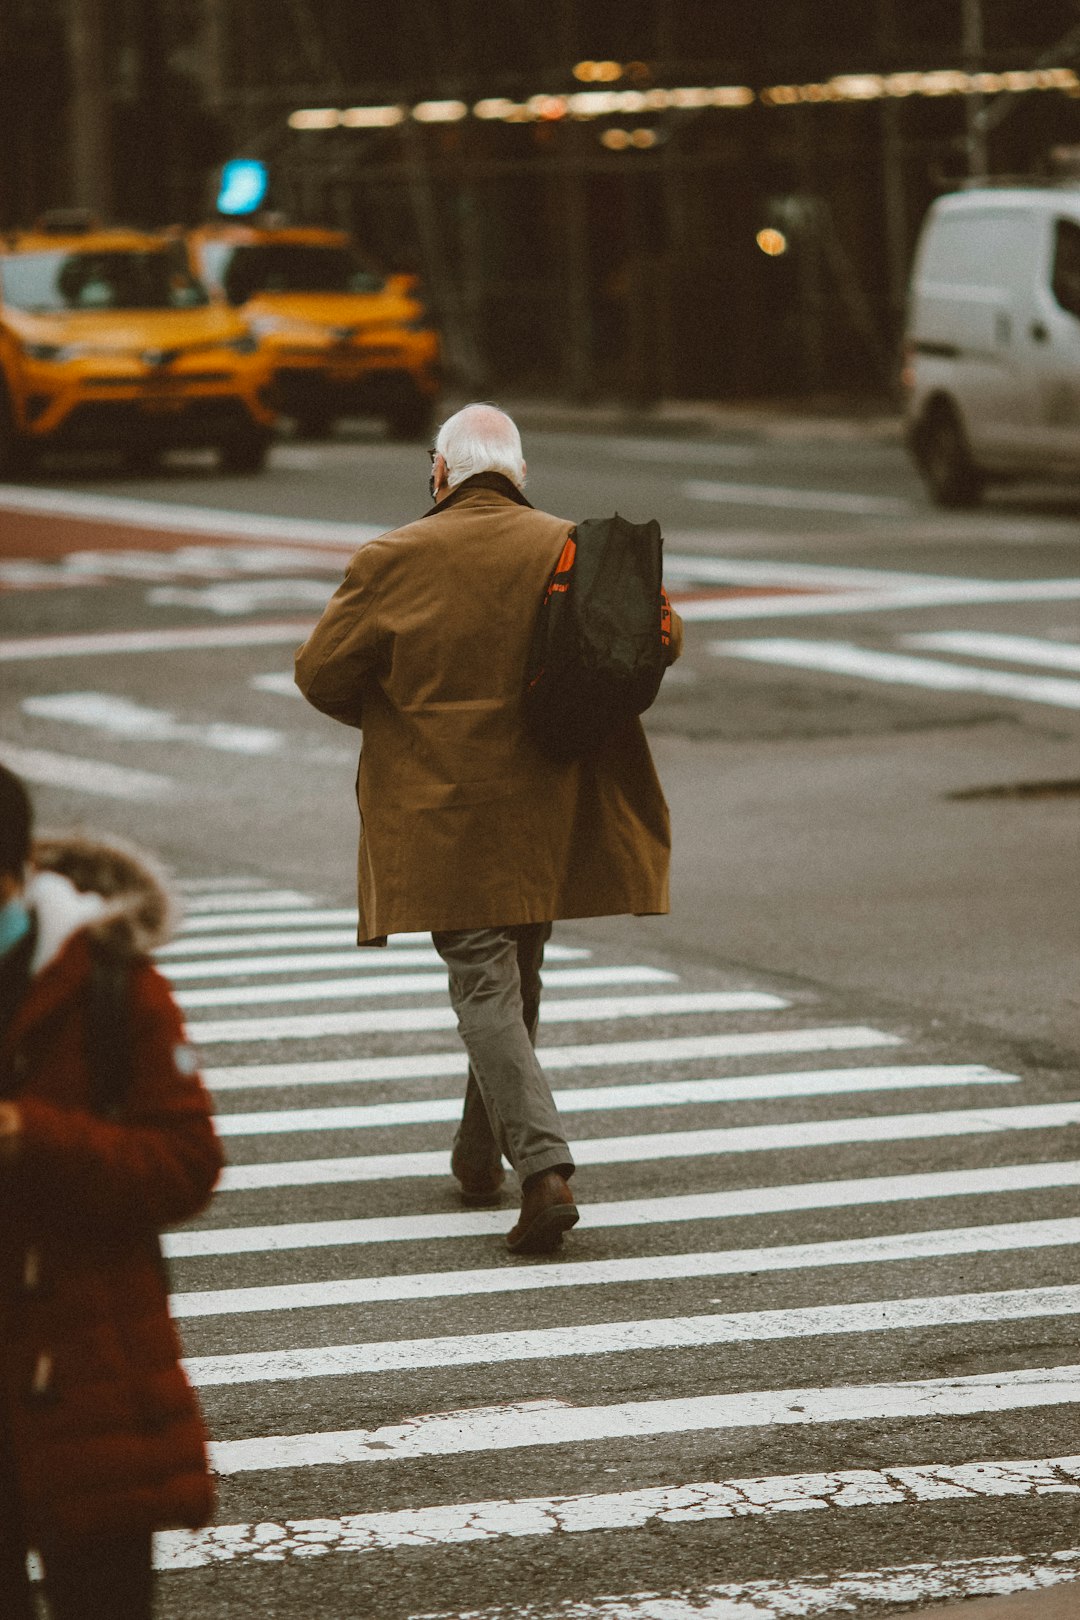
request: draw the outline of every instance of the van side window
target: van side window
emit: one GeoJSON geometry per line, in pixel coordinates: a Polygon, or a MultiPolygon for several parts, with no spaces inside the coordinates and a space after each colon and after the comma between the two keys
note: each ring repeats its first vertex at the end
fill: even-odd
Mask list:
{"type": "Polygon", "coordinates": [[[1052,281],[1053,295],[1060,306],[1080,320],[1080,224],[1069,220],[1059,219],[1055,226],[1055,242],[1052,281]]]}

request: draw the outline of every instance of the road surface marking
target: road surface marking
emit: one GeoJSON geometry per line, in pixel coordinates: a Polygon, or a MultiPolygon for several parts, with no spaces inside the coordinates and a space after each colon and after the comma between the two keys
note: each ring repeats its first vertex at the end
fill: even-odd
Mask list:
{"type": "Polygon", "coordinates": [[[828,588],[845,592],[923,589],[937,590],[945,586],[968,588],[974,583],[968,576],[949,576],[850,566],[767,560],[756,557],[721,557],[680,552],[664,552],[664,575],[701,584],[821,590],[828,588]]]}
{"type": "Polygon", "coordinates": [[[815,1243],[587,1261],[551,1262],[542,1266],[449,1270],[186,1292],[173,1295],[170,1307],[179,1318],[208,1317],[542,1291],[752,1274],[812,1270],[837,1266],[859,1266],[967,1255],[1020,1251],[1080,1245],[1080,1217],[901,1233],[815,1243]]]}
{"type": "Polygon", "coordinates": [[[619,1321],[563,1327],[320,1346],[305,1349],[222,1354],[188,1358],[184,1364],[189,1377],[200,1387],[259,1384],[328,1377],[378,1375],[398,1371],[504,1364],[523,1361],[601,1356],[780,1341],[823,1336],[923,1330],[961,1325],[1013,1322],[1080,1315],[1080,1286],[1066,1286],[881,1300],[838,1305],[619,1321]]]}
{"type": "Polygon", "coordinates": [[[0,760],[24,779],[37,785],[58,787],[70,791],[141,802],[176,801],[184,796],[184,790],[167,777],[131,768],[49,752],[0,741],[0,760]]]}
{"type": "MultiPolygon", "coordinates": [[[[413,1620],[796,1620],[836,1620],[836,1616],[865,1612],[869,1603],[881,1614],[881,1605],[903,1605],[907,1615],[916,1604],[921,1614],[927,1604],[984,1596],[999,1597],[1020,1592],[1045,1590],[1080,1578],[1080,1549],[1033,1555],[1012,1555],[893,1566],[838,1575],[811,1575],[784,1581],[769,1579],[709,1586],[690,1591],[637,1592],[588,1600],[551,1600],[469,1610],[466,1614],[430,1613],[413,1616],[413,1620]]],[[[1063,1613],[1060,1600],[1054,1612],[1063,1613]]]]}
{"type": "Polygon", "coordinates": [[[854,590],[822,595],[778,595],[684,601],[678,604],[681,617],[686,621],[715,622],[736,619],[786,618],[800,616],[833,616],[843,614],[894,611],[916,608],[1038,601],[1072,601],[1080,598],[1080,578],[1019,581],[944,580],[943,584],[860,592],[854,590]]]}
{"type": "MultiPolygon", "coordinates": [[[[391,966],[424,953],[424,961],[438,962],[442,960],[430,945],[401,945],[391,938],[388,948],[362,949],[356,946],[355,913],[348,913],[355,920],[352,929],[298,930],[264,934],[260,933],[179,938],[155,952],[156,959],[165,959],[165,967],[171,973],[176,965],[196,970],[199,957],[220,958],[222,963],[236,960],[225,953],[259,951],[268,965],[264,971],[279,971],[270,965],[280,959],[275,953],[285,953],[300,947],[350,947],[346,953],[354,967],[362,968],[371,963],[384,963],[391,966]],[[179,957],[183,963],[173,963],[179,957]]],[[[545,947],[545,960],[581,960],[594,955],[590,949],[549,942],[545,947]]],[[[255,967],[245,967],[240,972],[256,972],[255,967]]]]}
{"type": "Polygon", "coordinates": [[[690,498],[698,501],[747,506],[759,506],[802,511],[831,511],[864,515],[907,515],[912,509],[912,502],[902,498],[835,491],[823,491],[766,485],[693,479],[683,482],[683,492],[690,498]]]}
{"type": "Polygon", "coordinates": [[[254,877],[239,875],[197,878],[174,878],[174,887],[183,893],[191,895],[218,892],[263,891],[267,886],[263,879],[254,877]]]}
{"type": "Polygon", "coordinates": [[[0,662],[27,660],[50,661],[54,658],[202,650],[283,644],[295,645],[306,639],[312,628],[314,620],[262,624],[87,633],[0,639],[0,662]]]}
{"type": "Polygon", "coordinates": [[[1027,675],[952,664],[943,661],[865,649],[852,643],[766,638],[745,641],[722,641],[710,643],[710,651],[717,655],[846,675],[892,684],[912,685],[934,690],[977,693],[1070,708],[1080,708],[1080,681],[1027,675]]]}
{"type": "MultiPolygon", "coordinates": [[[[649,1082],[635,1085],[590,1087],[554,1092],[557,1108],[567,1113],[671,1107],[812,1096],[845,1095],[895,1090],[1017,1084],[1021,1077],[997,1072],[980,1065],[912,1065],[785,1072],[750,1076],[649,1082]]],[[[461,1097],[313,1109],[257,1110],[215,1116],[215,1125],[219,1135],[232,1137],[299,1132],[350,1130],[454,1121],[461,1115],[461,1097]]]]}
{"type": "Polygon", "coordinates": [[[202,724],[178,721],[172,713],[140,704],[124,696],[87,691],[31,697],[22,701],[22,710],[31,716],[83,726],[112,735],[138,741],[184,743],[247,756],[258,756],[279,752],[287,742],[284,734],[268,728],[220,722],[202,724]]]}
{"type": "Polygon", "coordinates": [[[972,632],[946,632],[932,634],[904,636],[905,645],[932,651],[951,652],[962,655],[987,657],[1004,661],[1057,669],[1080,673],[1080,645],[1054,641],[1033,636],[972,632]]]}
{"type": "MultiPolygon", "coordinates": [[[[545,1071],[640,1064],[660,1065],[717,1058],[769,1056],[779,1053],[853,1050],[905,1044],[901,1037],[862,1026],[830,1027],[669,1038],[660,1040],[537,1047],[545,1071]]],[[[317,1060],[301,1063],[222,1067],[204,1071],[203,1079],[213,1092],[284,1087],[335,1085],[462,1076],[467,1059],[461,1051],[367,1059],[317,1060]]]]}
{"type": "MultiPolygon", "coordinates": [[[[325,1517],[210,1526],[203,1530],[161,1532],[155,1539],[155,1568],[160,1572],[318,1556],[479,1543],[512,1538],[639,1529],[652,1525],[679,1525],[810,1511],[848,1511],[946,1500],[958,1504],[1012,1497],[1033,1498],[1080,1493],[1080,1457],[1004,1459],[737,1478],[605,1493],[490,1500],[325,1517]]],[[[1080,1575],[1079,1551],[1060,1558],[1061,1580],[1080,1575]]],[[[810,1610],[791,1608],[743,1610],[747,1620],[772,1614],[807,1615],[810,1610]]],[[[1012,1571],[1022,1560],[1008,1558],[976,1561],[1012,1571]]],[[[677,1611],[686,1618],[709,1612],[696,1606],[677,1611]]],[[[509,1620],[508,1610],[488,1611],[492,1619],[509,1620]]],[[[660,1612],[675,1620],[676,1611],[669,1607],[660,1612]]],[[[609,1613],[592,1605],[592,1614],[609,1613]]]]}
{"type": "MultiPolygon", "coordinates": [[[[780,1124],[586,1139],[573,1144],[577,1165],[631,1163],[650,1160],[798,1149],[889,1141],[930,1140],[1022,1130],[1051,1130],[1080,1125],[1080,1101],[1071,1103],[788,1122],[780,1124]]],[[[218,1193],[274,1187],[448,1175],[445,1151],[317,1159],[226,1167],[217,1188],[218,1193]]]]}
{"type": "Polygon", "coordinates": [[[0,490],[0,510],[63,516],[98,523],[120,524],[138,529],[257,539],[265,543],[333,545],[350,552],[394,527],[267,515],[230,510],[70,491],[42,489],[9,485],[0,490]]]}
{"type": "Polygon", "coordinates": [[[249,579],[214,583],[201,587],[162,586],[149,591],[147,598],[149,605],[157,607],[181,607],[204,611],[223,617],[235,617],[282,605],[292,608],[323,607],[332,593],[327,581],[299,578],[282,578],[269,580],[249,579]]]}
{"type": "Polygon", "coordinates": [[[423,1415],[377,1429],[282,1435],[211,1443],[211,1465],[221,1476],[256,1471],[395,1461],[615,1440],[781,1426],[899,1420],[913,1422],[1080,1404],[1080,1366],[1067,1366],[1003,1371],[961,1378],[902,1381],[868,1385],[745,1391],[713,1396],[578,1406],[554,1399],[423,1415]]]}
{"type": "MultiPolygon", "coordinates": [[[[869,1207],[882,1204],[955,1197],[977,1197],[1080,1186],[1080,1160],[899,1176],[754,1187],[728,1192],[669,1196],[652,1199],[590,1203],[581,1207],[578,1231],[705,1221],[810,1210],[869,1207]]],[[[177,1260],[241,1253],[281,1252],[292,1249],[503,1235],[507,1211],[455,1211],[436,1214],[190,1230],[163,1236],[166,1257],[177,1260]]]]}
{"type": "MultiPolygon", "coordinates": [[[[291,1002],[335,1000],[390,995],[414,995],[447,990],[448,977],[444,966],[440,972],[390,973],[355,979],[318,980],[241,986],[219,986],[178,992],[176,999],[184,1011],[230,1006],[278,1005],[291,1002]]],[[[678,982],[679,976],[673,972],[646,966],[630,965],[552,969],[543,973],[544,986],[552,989],[583,988],[628,984],[666,984],[678,982]]]]}
{"type": "MultiPolygon", "coordinates": [[[[248,977],[309,971],[360,970],[407,967],[411,968],[443,966],[443,960],[433,947],[402,948],[392,953],[360,950],[353,942],[350,949],[333,952],[314,952],[291,954],[230,957],[211,957],[204,961],[198,952],[194,960],[179,962],[168,960],[162,964],[162,970],[173,984],[194,979],[248,977]]],[[[545,961],[580,961],[593,955],[590,950],[549,944],[545,949],[545,961]]],[[[228,942],[218,941],[218,948],[227,948],[228,942]]]]}
{"type": "Polygon", "coordinates": [[[299,699],[303,696],[296,685],[294,677],[290,674],[283,672],[271,672],[253,677],[249,683],[252,688],[299,699]]]}
{"type": "MultiPolygon", "coordinates": [[[[219,913],[228,917],[220,926],[267,927],[266,916],[245,916],[236,921],[231,914],[269,911],[276,914],[286,907],[290,917],[303,924],[327,914],[314,911],[315,901],[294,889],[254,891],[223,891],[187,897],[184,902],[187,915],[182,931],[204,927],[207,914],[216,921],[219,913]],[[192,920],[197,914],[204,914],[198,922],[192,920]]],[[[341,911],[330,914],[335,918],[356,920],[356,911],[341,911]]]]}
{"type": "MultiPolygon", "coordinates": [[[[204,1044],[289,1039],[318,1039],[331,1035],[352,1035],[457,1029],[457,1018],[450,1006],[273,1017],[217,1020],[193,1024],[189,1033],[193,1042],[204,1044]]],[[[701,992],[547,1001],[543,1011],[544,1024],[607,1021],[629,1018],[652,1018],[784,1009],[791,1004],[777,996],[748,991],[744,992],[701,992]]]]}
{"type": "MultiPolygon", "coordinates": [[[[346,925],[351,927],[350,939],[356,941],[357,911],[355,907],[317,909],[313,900],[300,896],[285,909],[278,907],[259,916],[235,915],[210,907],[215,896],[207,895],[185,899],[185,916],[178,931],[174,948],[181,950],[189,935],[248,929],[292,929],[298,926],[317,925],[321,926],[346,925]],[[193,911],[193,903],[196,898],[203,903],[193,911]],[[306,910],[297,909],[300,902],[306,910]]],[[[225,905],[250,913],[253,906],[241,907],[239,895],[225,899],[225,905]]]]}

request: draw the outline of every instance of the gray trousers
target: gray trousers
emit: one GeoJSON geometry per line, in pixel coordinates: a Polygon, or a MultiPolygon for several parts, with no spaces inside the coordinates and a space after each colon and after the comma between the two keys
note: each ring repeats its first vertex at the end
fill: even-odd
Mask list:
{"type": "Polygon", "coordinates": [[[504,1154],[522,1181],[538,1172],[558,1168],[568,1175],[574,1166],[550,1087],[534,1051],[541,992],[540,972],[551,923],[539,923],[492,929],[432,933],[432,940],[449,971],[450,996],[470,1064],[463,1114],[453,1145],[454,1168],[479,1173],[495,1168],[504,1154]]]}

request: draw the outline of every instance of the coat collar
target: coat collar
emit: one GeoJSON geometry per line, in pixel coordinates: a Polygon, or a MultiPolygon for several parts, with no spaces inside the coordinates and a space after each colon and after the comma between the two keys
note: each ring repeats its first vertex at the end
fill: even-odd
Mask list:
{"type": "Polygon", "coordinates": [[[510,478],[498,472],[486,471],[470,476],[457,485],[450,494],[422,515],[429,517],[443,512],[466,496],[482,490],[491,490],[521,506],[532,509],[531,504],[510,478]]]}

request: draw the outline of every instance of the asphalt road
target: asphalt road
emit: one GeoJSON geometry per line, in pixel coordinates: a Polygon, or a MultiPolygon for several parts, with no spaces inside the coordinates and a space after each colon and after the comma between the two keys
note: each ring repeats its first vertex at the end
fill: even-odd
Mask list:
{"type": "Polygon", "coordinates": [[[188,889],[192,914],[165,966],[183,994],[229,1139],[230,1177],[207,1217],[170,1240],[177,1307],[222,1472],[218,1531],[162,1541],[162,1615],[631,1617],[878,1614],[1080,1574],[1073,1501],[1080,1484],[1073,1256],[1080,1237],[1077,746],[1080,723],[1080,494],[1012,489],[971,515],[933,512],[887,427],[718,417],[707,432],[651,421],[620,429],[523,411],[532,500],[567,515],[660,516],[688,645],[649,721],[676,828],[672,916],[576,923],[558,929],[543,1042],[582,1157],[576,1185],[585,1217],[556,1262],[512,1262],[499,1245],[514,1209],[462,1219],[442,1166],[462,1077],[436,969],[415,940],[359,964],[348,948],[355,742],[289,692],[290,648],[330,591],[352,544],[425,508],[426,455],[355,431],[325,446],[283,442],[262,479],[225,479],[195,457],[148,481],[56,465],[23,491],[0,490],[0,752],[35,780],[43,820],[103,823],[160,849],[188,889]]]}

